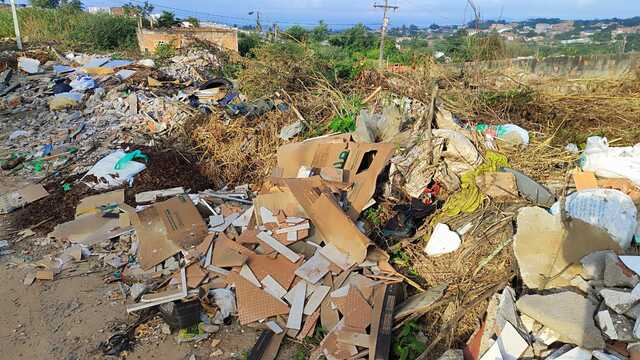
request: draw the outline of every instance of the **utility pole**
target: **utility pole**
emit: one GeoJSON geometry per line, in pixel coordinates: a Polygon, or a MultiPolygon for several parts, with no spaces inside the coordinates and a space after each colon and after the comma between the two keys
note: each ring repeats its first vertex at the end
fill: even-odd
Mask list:
{"type": "Polygon", "coordinates": [[[19,25],[16,8],[15,0],[11,0],[12,15],[14,24],[14,28],[16,39],[17,46],[18,50],[22,50],[23,49],[20,32],[19,25]]]}
{"type": "Polygon", "coordinates": [[[260,21],[260,12],[258,11],[252,11],[247,14],[249,15],[253,15],[255,12],[256,16],[256,31],[259,33],[263,32],[262,31],[262,29],[260,21]]]}
{"type": "Polygon", "coordinates": [[[383,22],[381,32],[381,36],[379,54],[379,68],[382,69],[384,68],[384,42],[387,29],[389,21],[387,14],[389,9],[394,9],[392,10],[396,11],[400,8],[397,6],[388,6],[388,0],[385,0],[383,5],[374,4],[374,8],[383,8],[383,22]]]}

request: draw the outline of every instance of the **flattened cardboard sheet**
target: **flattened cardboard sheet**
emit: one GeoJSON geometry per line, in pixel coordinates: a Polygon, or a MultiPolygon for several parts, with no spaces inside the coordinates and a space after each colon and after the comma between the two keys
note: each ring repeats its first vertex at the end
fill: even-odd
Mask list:
{"type": "Polygon", "coordinates": [[[334,245],[337,249],[346,254],[351,264],[360,263],[364,261],[367,255],[367,250],[371,243],[369,239],[363,234],[359,230],[355,224],[342,210],[326,187],[314,187],[317,183],[318,179],[309,178],[311,179],[286,179],[285,182],[298,201],[302,206],[310,219],[327,243],[334,245]]]}
{"type": "Polygon", "coordinates": [[[227,283],[235,283],[236,289],[239,318],[241,325],[245,325],[256,321],[279,315],[289,314],[289,307],[283,302],[275,298],[261,289],[256,287],[248,281],[243,278],[237,273],[231,272],[227,277],[227,283]]]}
{"type": "Polygon", "coordinates": [[[140,243],[139,260],[144,269],[148,269],[154,266],[183,249],[187,250],[200,244],[208,234],[207,227],[199,212],[187,196],[178,196],[166,201],[158,203],[137,213],[140,223],[135,229],[140,243]]]}
{"type": "Polygon", "coordinates": [[[80,216],[98,212],[98,207],[105,205],[110,205],[115,204],[120,205],[124,203],[124,189],[117,190],[101,194],[87,197],[80,200],[79,204],[77,205],[75,214],[76,218],[80,216]]]}

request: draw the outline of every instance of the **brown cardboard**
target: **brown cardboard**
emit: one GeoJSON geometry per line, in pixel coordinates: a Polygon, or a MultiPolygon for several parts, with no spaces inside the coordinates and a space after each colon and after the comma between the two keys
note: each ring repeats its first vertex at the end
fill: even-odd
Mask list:
{"type": "Polygon", "coordinates": [[[231,240],[223,233],[221,233],[216,240],[214,244],[212,264],[219,267],[239,267],[246,263],[249,256],[253,254],[252,251],[231,240]]]}
{"type": "Polygon", "coordinates": [[[302,206],[298,203],[293,195],[289,190],[279,192],[275,192],[258,195],[254,200],[254,204],[255,218],[258,225],[264,225],[260,213],[260,209],[264,207],[264,208],[268,209],[275,214],[282,210],[289,216],[294,217],[300,217],[307,218],[306,214],[302,206]]]}
{"type": "Polygon", "coordinates": [[[148,269],[174,255],[182,249],[188,249],[201,243],[208,233],[207,226],[188,196],[179,196],[166,201],[158,203],[138,213],[139,224],[135,229],[140,242],[139,259],[143,268],[148,269]]]}
{"type": "Polygon", "coordinates": [[[288,291],[295,277],[295,270],[299,267],[301,262],[294,264],[289,261],[283,256],[279,255],[276,257],[255,254],[250,256],[247,263],[254,274],[259,280],[264,279],[267,275],[271,275],[273,279],[277,281],[282,286],[288,291]]]}
{"type": "Polygon", "coordinates": [[[480,188],[481,192],[485,194],[495,201],[500,202],[512,201],[518,198],[518,189],[516,179],[514,174],[506,172],[490,172],[481,174],[476,177],[476,185],[480,188]]]}
{"type": "Polygon", "coordinates": [[[74,243],[81,243],[87,245],[92,245],[91,243],[103,241],[115,236],[110,231],[119,228],[119,218],[109,218],[103,217],[96,213],[93,213],[68,222],[57,225],[52,232],[47,236],[55,238],[61,241],[68,241],[74,243]]]}
{"type": "Polygon", "coordinates": [[[349,213],[353,220],[363,210],[374,194],[378,175],[382,172],[394,153],[394,145],[389,143],[380,143],[374,144],[353,142],[349,135],[339,135],[309,140],[304,142],[284,145],[278,149],[277,155],[278,159],[277,166],[282,169],[282,178],[295,178],[301,165],[318,169],[333,167],[337,161],[341,152],[348,150],[349,155],[343,167],[344,171],[343,178],[345,182],[353,183],[347,195],[351,205],[349,213]]]}
{"type": "Polygon", "coordinates": [[[236,284],[236,295],[239,318],[241,325],[245,325],[256,321],[279,315],[288,314],[289,308],[285,303],[280,300],[273,297],[261,289],[256,287],[236,273],[232,272],[227,276],[227,282],[236,284]]]}
{"type": "Polygon", "coordinates": [[[363,262],[367,255],[367,250],[371,243],[369,239],[363,234],[359,230],[353,221],[347,217],[326,187],[318,187],[314,186],[320,179],[309,178],[311,179],[286,179],[285,182],[295,197],[305,210],[308,215],[308,217],[328,244],[332,244],[340,251],[345,254],[350,263],[354,264],[363,262]]]}
{"type": "Polygon", "coordinates": [[[345,326],[356,329],[362,330],[362,332],[371,324],[372,310],[371,306],[367,303],[355,286],[351,286],[346,299],[345,318],[345,326]]]}
{"type": "Polygon", "coordinates": [[[36,279],[41,280],[46,280],[50,281],[54,279],[54,273],[51,271],[37,271],[35,277],[36,279]]]}
{"type": "Polygon", "coordinates": [[[88,197],[81,199],[79,203],[76,208],[76,219],[80,216],[86,215],[92,213],[97,213],[99,212],[97,208],[103,205],[117,204],[120,205],[124,203],[124,189],[114,191],[88,197]]]}
{"type": "Polygon", "coordinates": [[[0,214],[6,214],[26,205],[32,203],[49,195],[42,185],[38,184],[32,184],[15,191],[0,195],[0,214]]]}

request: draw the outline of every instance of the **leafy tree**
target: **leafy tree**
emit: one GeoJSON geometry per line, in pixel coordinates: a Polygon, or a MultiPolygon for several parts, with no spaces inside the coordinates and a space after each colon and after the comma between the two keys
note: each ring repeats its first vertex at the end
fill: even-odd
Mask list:
{"type": "Polygon", "coordinates": [[[297,25],[294,25],[286,30],[285,33],[287,35],[291,38],[299,42],[305,42],[309,37],[309,32],[301,26],[297,25]]]}
{"type": "Polygon", "coordinates": [[[319,24],[314,28],[312,29],[311,34],[311,40],[315,42],[321,42],[327,39],[329,33],[329,29],[327,25],[321,20],[319,24]]]}
{"type": "Polygon", "coordinates": [[[185,21],[190,23],[193,27],[199,27],[200,25],[199,20],[197,18],[193,17],[189,17],[185,19],[185,21]]]}
{"type": "Polygon", "coordinates": [[[126,15],[133,16],[140,16],[144,18],[148,17],[155,7],[146,0],[142,5],[135,4],[130,2],[123,5],[123,8],[126,15]]]}
{"type": "Polygon", "coordinates": [[[35,7],[46,8],[54,8],[58,7],[59,3],[60,3],[59,0],[29,0],[31,1],[31,5],[35,7]]]}
{"type": "Polygon", "coordinates": [[[367,28],[362,24],[358,24],[352,28],[348,29],[338,36],[331,38],[330,43],[335,46],[346,48],[352,51],[366,51],[375,47],[377,42],[376,40],[376,36],[369,32],[367,28]]]}
{"type": "Polygon", "coordinates": [[[598,42],[610,42],[612,39],[612,34],[611,30],[606,29],[608,30],[604,30],[594,33],[591,37],[593,41],[598,42]]]}
{"type": "Polygon", "coordinates": [[[165,11],[164,10],[158,19],[158,26],[161,27],[171,27],[177,24],[178,22],[173,12],[165,11]]]}
{"type": "Polygon", "coordinates": [[[440,29],[440,26],[434,23],[430,25],[429,28],[429,29],[433,30],[437,30],[440,29]]]}
{"type": "Polygon", "coordinates": [[[251,33],[247,34],[248,33],[240,32],[239,35],[238,48],[239,46],[239,52],[241,56],[252,56],[252,50],[257,47],[261,44],[261,39],[259,35],[255,33],[251,33]]]}
{"type": "Polygon", "coordinates": [[[81,0],[60,0],[59,6],[66,9],[78,11],[82,11],[84,7],[84,6],[81,0]]]}

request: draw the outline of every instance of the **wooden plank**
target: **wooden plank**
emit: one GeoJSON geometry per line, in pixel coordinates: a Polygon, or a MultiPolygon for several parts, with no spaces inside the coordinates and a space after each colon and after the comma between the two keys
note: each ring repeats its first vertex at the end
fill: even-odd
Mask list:
{"type": "Polygon", "coordinates": [[[265,330],[267,331],[263,331],[255,344],[252,348],[247,357],[248,360],[261,360],[265,351],[269,345],[270,341],[276,334],[270,330],[265,330]]]}
{"type": "Polygon", "coordinates": [[[268,327],[268,328],[276,334],[280,334],[280,333],[284,332],[284,331],[280,325],[277,322],[273,321],[269,321],[264,324],[268,327]]]}
{"type": "Polygon", "coordinates": [[[329,292],[331,288],[328,286],[319,286],[314,292],[309,299],[305,305],[303,313],[306,315],[310,315],[314,313],[318,308],[329,292]]]}
{"type": "Polygon", "coordinates": [[[265,291],[277,299],[281,299],[287,294],[287,290],[282,287],[278,282],[269,275],[262,280],[262,284],[265,291]]]}
{"type": "Polygon", "coordinates": [[[361,347],[369,348],[370,344],[370,337],[368,334],[364,334],[345,330],[343,330],[336,333],[338,341],[339,342],[361,347]]]}
{"type": "Polygon", "coordinates": [[[375,288],[374,291],[372,301],[373,306],[372,319],[371,329],[370,333],[369,360],[375,360],[375,356],[377,341],[378,333],[379,335],[380,320],[382,316],[385,297],[386,292],[388,285],[384,284],[375,288]]]}
{"type": "Polygon", "coordinates": [[[303,312],[304,308],[304,304],[306,291],[306,284],[304,281],[300,281],[293,289],[294,293],[293,299],[286,327],[289,329],[301,330],[303,312]]]}
{"type": "MultiPolygon", "coordinates": [[[[397,294],[398,284],[393,284],[386,287],[384,294],[384,298],[380,310],[380,318],[372,318],[372,322],[378,322],[377,331],[376,335],[372,332],[371,337],[375,336],[375,349],[370,348],[370,359],[375,360],[385,360],[389,359],[392,339],[392,331],[394,319],[394,311],[398,298],[397,294]]],[[[375,311],[373,315],[377,315],[375,311]]]]}
{"type": "Polygon", "coordinates": [[[280,228],[275,231],[275,234],[284,234],[290,232],[296,232],[299,230],[305,230],[310,229],[310,225],[307,221],[306,223],[294,226],[284,228],[280,228]]]}
{"type": "Polygon", "coordinates": [[[317,251],[314,255],[295,271],[296,275],[312,284],[316,284],[329,272],[330,268],[330,261],[318,252],[317,251]]]}
{"type": "Polygon", "coordinates": [[[239,273],[241,276],[250,282],[257,287],[262,287],[261,283],[260,283],[247,264],[243,264],[241,269],[239,273]]]}
{"type": "Polygon", "coordinates": [[[286,257],[290,262],[295,263],[300,259],[300,255],[294,252],[287,247],[282,244],[274,238],[265,232],[261,232],[258,234],[258,238],[279,253],[286,257]]]}
{"type": "Polygon", "coordinates": [[[316,310],[314,313],[306,318],[302,330],[298,333],[297,338],[298,340],[302,340],[306,337],[310,336],[314,336],[313,335],[316,324],[319,319],[320,315],[320,310],[316,310]]]}
{"type": "Polygon", "coordinates": [[[128,314],[137,311],[152,307],[166,303],[178,300],[185,298],[188,294],[186,274],[186,270],[183,266],[180,271],[181,287],[180,292],[176,294],[174,293],[167,296],[163,298],[158,298],[157,300],[149,302],[143,302],[127,306],[126,310],[128,314]]]}

